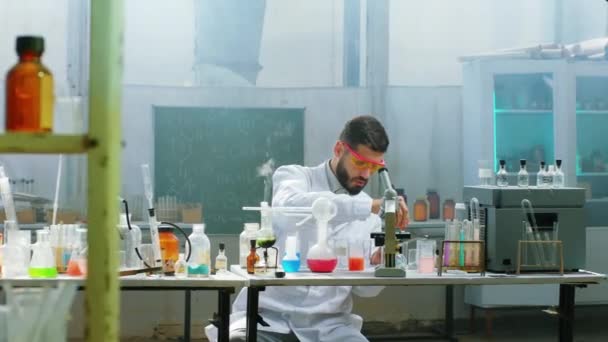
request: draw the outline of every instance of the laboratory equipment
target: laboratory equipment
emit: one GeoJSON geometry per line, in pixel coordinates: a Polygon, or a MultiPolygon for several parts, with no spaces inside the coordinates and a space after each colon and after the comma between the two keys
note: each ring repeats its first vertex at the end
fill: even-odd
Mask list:
{"type": "Polygon", "coordinates": [[[416,242],[417,246],[416,247],[417,257],[416,255],[417,265],[417,269],[418,273],[432,273],[434,269],[435,261],[435,256],[436,244],[435,240],[428,239],[428,236],[426,236],[422,239],[418,239],[416,242]]]}
{"type": "Polygon", "coordinates": [[[486,245],[487,269],[491,271],[504,272],[511,272],[516,270],[517,247],[522,235],[521,229],[523,220],[528,218],[522,217],[521,202],[527,198],[535,207],[534,217],[540,230],[549,234],[553,233],[555,221],[561,226],[559,239],[563,244],[564,267],[566,271],[583,269],[585,264],[585,239],[580,237],[585,235],[584,211],[583,207],[585,203],[585,190],[581,188],[566,188],[556,189],[534,188],[524,189],[516,187],[500,188],[491,188],[471,186],[464,186],[463,196],[465,200],[470,200],[474,197],[479,200],[481,225],[485,225],[485,234],[482,238],[486,245]]]}
{"type": "Polygon", "coordinates": [[[429,219],[439,219],[440,217],[440,199],[439,195],[436,190],[430,188],[427,192],[427,197],[429,208],[429,219]]]}
{"type": "Polygon", "coordinates": [[[178,260],[175,264],[175,277],[178,278],[186,278],[188,275],[188,266],[186,262],[184,257],[184,253],[180,253],[179,256],[178,260]]]}
{"type": "Polygon", "coordinates": [[[87,229],[76,229],[76,241],[77,241],[73,247],[67,269],[66,273],[69,275],[74,276],[86,275],[87,271],[86,265],[87,261],[87,229]]]}
{"type": "Polygon", "coordinates": [[[500,168],[497,173],[496,176],[496,185],[500,187],[504,187],[508,186],[508,174],[506,170],[506,164],[505,160],[499,160],[500,168]]]}
{"type": "Polygon", "coordinates": [[[5,214],[6,220],[13,223],[8,226],[5,225],[5,240],[9,241],[7,237],[9,231],[15,231],[19,230],[12,193],[8,176],[6,174],[3,166],[0,166],[0,193],[5,214]]]}
{"type": "Polygon", "coordinates": [[[538,173],[537,172],[536,183],[537,187],[541,188],[545,186],[543,179],[544,179],[545,171],[545,162],[543,161],[541,161],[538,173]]]}
{"type": "Polygon", "coordinates": [[[555,172],[553,180],[553,187],[556,188],[563,188],[565,184],[565,176],[563,172],[561,167],[562,163],[562,159],[557,159],[555,164],[556,166],[555,172]]]}
{"type": "Polygon", "coordinates": [[[19,62],[6,74],[6,131],[37,132],[52,132],[54,103],[53,76],[49,70],[41,61],[41,57],[44,51],[44,38],[37,36],[18,36],[16,42],[16,49],[19,56],[19,62]]]}
{"type": "Polygon", "coordinates": [[[162,265],[162,260],[159,236],[158,227],[159,222],[156,219],[155,215],[155,211],[153,203],[153,191],[150,173],[148,164],[141,164],[142,169],[144,188],[145,195],[148,201],[149,227],[151,238],[151,242],[153,250],[154,256],[154,264],[149,266],[153,267],[157,267],[162,265]]]}
{"type": "Polygon", "coordinates": [[[365,268],[365,262],[366,258],[365,252],[370,248],[366,248],[365,244],[369,244],[369,240],[350,240],[348,246],[348,271],[363,271],[365,268]]]}
{"type": "Polygon", "coordinates": [[[211,247],[210,242],[205,233],[205,224],[193,224],[192,233],[189,237],[191,247],[186,249],[186,254],[190,256],[188,262],[188,277],[206,277],[210,274],[211,266],[211,258],[210,253],[211,247]]]}
{"type": "Polygon", "coordinates": [[[219,247],[219,251],[217,257],[216,255],[215,264],[215,268],[216,272],[222,273],[227,271],[227,258],[225,254],[225,244],[220,242],[219,247]]]}
{"type": "MultiPolygon", "coordinates": [[[[312,272],[328,273],[333,272],[337,265],[338,260],[334,252],[327,244],[327,235],[328,223],[337,213],[337,206],[329,199],[324,197],[320,197],[313,202],[312,207],[312,216],[317,220],[317,243],[310,248],[307,255],[307,265],[312,272]]],[[[302,221],[298,224],[301,225],[302,221]]]]}
{"type": "Polygon", "coordinates": [[[488,161],[486,160],[479,160],[478,163],[478,174],[479,182],[480,186],[491,186],[494,184],[493,179],[493,173],[488,161]]]}
{"type": "Polygon", "coordinates": [[[553,186],[553,182],[555,173],[555,169],[554,165],[549,165],[546,172],[544,173],[543,178],[543,187],[548,188],[554,187],[553,186]]]}
{"type": "Polygon", "coordinates": [[[449,220],[453,220],[455,215],[455,203],[453,199],[447,199],[444,201],[443,208],[443,219],[444,221],[449,220]]]}
{"type": "Polygon", "coordinates": [[[526,160],[524,159],[520,159],[520,169],[517,176],[517,184],[519,187],[526,188],[529,186],[529,175],[526,168],[526,160]]]}
{"type": "Polygon", "coordinates": [[[248,256],[247,257],[247,273],[250,274],[255,274],[255,266],[258,262],[259,261],[259,257],[256,250],[256,240],[250,240],[250,252],[248,256]]]}
{"type": "Polygon", "coordinates": [[[382,168],[377,172],[385,189],[383,198],[384,212],[384,233],[372,233],[371,237],[375,239],[375,246],[378,247],[384,244],[383,264],[377,266],[374,274],[378,277],[405,277],[405,270],[396,267],[396,261],[395,257],[399,249],[398,241],[402,239],[409,239],[410,233],[397,233],[395,225],[396,223],[397,205],[397,192],[393,189],[388,172],[387,168],[382,168]]]}
{"type": "Polygon", "coordinates": [[[32,247],[33,252],[28,272],[32,278],[53,278],[57,276],[58,271],[56,266],[52,249],[50,243],[49,231],[44,229],[36,231],[37,241],[32,247]]]}
{"type": "Polygon", "coordinates": [[[30,262],[30,248],[31,238],[30,231],[24,230],[25,231],[17,230],[14,226],[17,224],[13,221],[5,221],[4,226],[6,230],[6,243],[2,247],[2,254],[3,258],[2,263],[2,277],[10,277],[23,276],[27,275],[30,262]]]}
{"type": "Polygon", "coordinates": [[[158,228],[162,259],[163,267],[163,271],[165,275],[173,275],[175,270],[174,266],[178,259],[179,255],[179,240],[173,232],[171,227],[162,226],[158,228]]]}
{"type": "Polygon", "coordinates": [[[285,244],[285,255],[282,260],[282,265],[285,272],[298,272],[301,265],[301,262],[299,254],[297,251],[297,236],[287,236],[285,244]]]}
{"type": "Polygon", "coordinates": [[[414,221],[427,221],[428,215],[429,209],[428,211],[429,206],[428,202],[425,197],[420,196],[422,197],[417,197],[417,198],[414,204],[414,221]]]}
{"type": "Polygon", "coordinates": [[[249,253],[249,245],[251,240],[255,240],[257,237],[257,232],[260,228],[259,223],[245,223],[243,231],[239,237],[239,263],[242,268],[247,268],[247,257],[249,253]]]}
{"type": "Polygon", "coordinates": [[[348,268],[348,239],[334,239],[336,238],[330,240],[330,247],[333,248],[335,254],[338,259],[337,269],[341,269],[344,270],[348,268]]]}

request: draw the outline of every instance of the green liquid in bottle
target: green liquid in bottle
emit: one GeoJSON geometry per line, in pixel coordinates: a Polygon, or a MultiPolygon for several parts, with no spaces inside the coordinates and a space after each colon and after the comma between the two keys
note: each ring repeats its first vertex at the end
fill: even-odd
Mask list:
{"type": "Polygon", "coordinates": [[[34,278],[53,278],[57,276],[57,269],[54,267],[50,267],[48,268],[29,268],[28,272],[31,277],[34,278]]]}

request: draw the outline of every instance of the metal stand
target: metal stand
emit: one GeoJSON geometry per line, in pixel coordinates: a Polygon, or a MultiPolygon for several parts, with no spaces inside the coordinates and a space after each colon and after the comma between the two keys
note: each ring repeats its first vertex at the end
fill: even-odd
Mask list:
{"type": "Polygon", "coordinates": [[[575,291],[575,285],[567,284],[561,284],[560,287],[559,312],[559,342],[569,342],[573,341],[573,331],[574,313],[575,291]]]}
{"type": "Polygon", "coordinates": [[[184,340],[185,342],[189,342],[191,339],[191,290],[185,290],[185,301],[184,322],[184,340]]]}
{"type": "Polygon", "coordinates": [[[443,271],[453,269],[462,270],[467,272],[480,273],[481,277],[485,275],[485,249],[484,242],[480,240],[467,240],[463,241],[457,240],[446,240],[441,242],[441,248],[439,248],[439,261],[437,271],[437,276],[442,276],[443,271]],[[446,263],[444,259],[446,245],[449,246],[459,246],[456,248],[450,248],[450,253],[456,253],[460,254],[460,250],[461,248],[470,253],[476,248],[478,252],[475,258],[467,257],[463,260],[460,260],[460,255],[452,261],[452,258],[446,263]]]}
{"type": "Polygon", "coordinates": [[[265,287],[247,287],[247,309],[246,332],[246,341],[251,342],[257,342],[257,325],[260,318],[258,312],[259,296],[259,292],[265,290],[265,287]]]}

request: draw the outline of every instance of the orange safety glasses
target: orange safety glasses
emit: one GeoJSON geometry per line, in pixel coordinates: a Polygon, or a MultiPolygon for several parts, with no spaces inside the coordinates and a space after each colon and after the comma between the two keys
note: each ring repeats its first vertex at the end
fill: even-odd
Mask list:
{"type": "Polygon", "coordinates": [[[376,172],[385,166],[385,160],[377,161],[372,160],[360,155],[356,152],[353,149],[347,142],[341,142],[351,154],[351,159],[352,163],[357,169],[362,170],[369,169],[371,173],[376,172]]]}

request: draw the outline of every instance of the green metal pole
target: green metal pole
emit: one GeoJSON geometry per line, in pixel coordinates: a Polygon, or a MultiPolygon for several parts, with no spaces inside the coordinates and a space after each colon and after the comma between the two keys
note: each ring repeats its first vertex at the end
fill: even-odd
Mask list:
{"type": "Polygon", "coordinates": [[[117,250],[118,244],[118,237],[115,230],[118,214],[118,199],[120,180],[122,63],[123,19],[124,4],[122,0],[91,0],[91,11],[89,123],[89,137],[93,146],[88,155],[88,273],[86,285],[86,301],[87,327],[85,333],[86,341],[119,341],[119,288],[117,250]]]}

